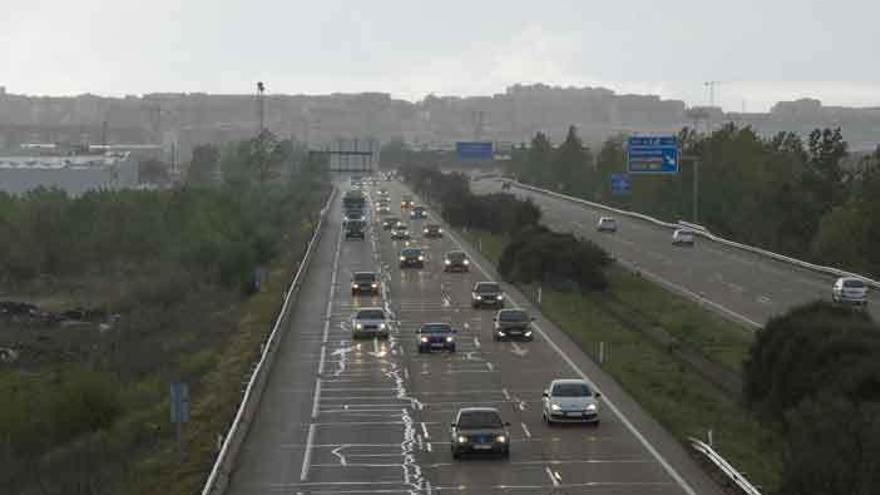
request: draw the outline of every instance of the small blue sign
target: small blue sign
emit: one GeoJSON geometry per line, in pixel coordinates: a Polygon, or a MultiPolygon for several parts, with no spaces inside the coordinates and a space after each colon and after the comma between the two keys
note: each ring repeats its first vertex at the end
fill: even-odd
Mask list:
{"type": "Polygon", "coordinates": [[[456,155],[459,160],[492,160],[494,154],[492,141],[471,141],[469,142],[456,142],[456,155]]]}
{"type": "Polygon", "coordinates": [[[611,191],[613,195],[622,195],[629,194],[631,190],[630,177],[626,174],[611,174],[611,191]]]}
{"type": "Polygon", "coordinates": [[[179,382],[170,384],[171,421],[173,423],[184,423],[189,421],[189,395],[188,386],[186,383],[179,382]]]}
{"type": "Polygon", "coordinates": [[[627,149],[627,172],[633,174],[678,174],[678,146],[675,137],[671,136],[649,137],[637,136],[628,138],[627,149]]]}

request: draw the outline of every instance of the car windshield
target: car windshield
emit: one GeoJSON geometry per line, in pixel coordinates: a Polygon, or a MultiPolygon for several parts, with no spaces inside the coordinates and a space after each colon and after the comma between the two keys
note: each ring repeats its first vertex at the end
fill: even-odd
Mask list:
{"type": "Polygon", "coordinates": [[[422,254],[420,249],[411,248],[402,250],[402,254],[403,256],[412,257],[418,256],[422,254]]]}
{"type": "Polygon", "coordinates": [[[462,252],[451,252],[447,254],[447,258],[452,261],[462,261],[466,257],[464,253],[462,252]]]}
{"type": "Polygon", "coordinates": [[[588,397],[593,395],[588,385],[581,383],[563,383],[561,384],[556,384],[553,388],[551,394],[554,397],[588,397]]]}
{"type": "Polygon", "coordinates": [[[502,421],[497,412],[491,411],[468,411],[460,414],[457,425],[461,429],[488,429],[501,428],[502,426],[502,421]]]}
{"type": "Polygon", "coordinates": [[[366,309],[358,311],[356,318],[362,320],[381,320],[385,318],[384,311],[380,309],[366,309]]]}
{"type": "Polygon", "coordinates": [[[847,288],[864,288],[865,286],[864,282],[860,280],[856,279],[848,279],[843,281],[843,286],[847,288]]]}
{"type": "Polygon", "coordinates": [[[528,320],[528,316],[526,312],[517,310],[511,311],[502,311],[499,316],[499,320],[505,322],[520,322],[528,320]]]}
{"type": "Polygon", "coordinates": [[[354,277],[355,281],[362,282],[371,282],[375,280],[375,275],[372,273],[356,273],[354,277]]]}
{"type": "Polygon", "coordinates": [[[435,225],[431,224],[433,225],[428,225],[426,228],[429,230],[439,230],[439,225],[435,225]]]}
{"type": "Polygon", "coordinates": [[[408,228],[404,225],[396,225],[395,228],[396,230],[401,231],[406,231],[407,229],[408,228]]]}
{"type": "Polygon", "coordinates": [[[500,292],[498,285],[494,283],[482,283],[477,285],[476,292],[481,293],[495,293],[500,292]]]}
{"type": "Polygon", "coordinates": [[[426,324],[421,327],[420,332],[423,333],[452,333],[452,329],[450,325],[446,324],[426,324]]]}

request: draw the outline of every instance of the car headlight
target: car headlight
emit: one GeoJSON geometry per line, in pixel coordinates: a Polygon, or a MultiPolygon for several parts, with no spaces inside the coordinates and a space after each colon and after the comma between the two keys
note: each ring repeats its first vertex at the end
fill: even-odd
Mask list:
{"type": "Polygon", "coordinates": [[[476,293],[472,293],[472,299],[478,300],[480,298],[478,294],[476,293]]]}
{"type": "Polygon", "coordinates": [[[466,436],[458,436],[457,439],[458,443],[462,444],[467,443],[468,440],[466,436]]]}
{"type": "Polygon", "coordinates": [[[498,295],[497,298],[497,300],[501,300],[503,299],[503,295],[498,295]]]}
{"type": "Polygon", "coordinates": [[[464,260],[463,263],[465,265],[469,265],[469,260],[464,260]]]}
{"type": "Polygon", "coordinates": [[[447,259],[448,260],[444,260],[444,264],[449,265],[451,264],[451,261],[447,259]]]}
{"type": "Polygon", "coordinates": [[[524,333],[524,334],[527,338],[528,337],[532,335],[532,331],[530,330],[529,330],[524,333]]]}
{"type": "Polygon", "coordinates": [[[378,327],[380,328],[378,329],[384,329],[386,328],[386,324],[384,323],[380,323],[378,327]]]}
{"type": "Polygon", "coordinates": [[[374,283],[370,285],[372,286],[370,287],[374,288],[378,288],[378,284],[376,283],[374,283]]]}
{"type": "Polygon", "coordinates": [[[356,329],[361,330],[359,329],[363,329],[363,325],[359,323],[356,324],[356,329]]]}
{"type": "Polygon", "coordinates": [[[496,441],[499,443],[506,443],[507,439],[505,435],[499,435],[496,437],[496,441]]]}
{"type": "Polygon", "coordinates": [[[358,284],[356,283],[352,283],[352,288],[356,288],[354,289],[358,288],[358,284]]]}
{"type": "Polygon", "coordinates": [[[551,403],[551,410],[556,411],[558,411],[562,408],[557,404],[553,403],[552,405],[551,403]]]}
{"type": "Polygon", "coordinates": [[[428,234],[428,229],[423,229],[423,233],[426,234],[428,234]]]}
{"type": "Polygon", "coordinates": [[[454,340],[455,339],[451,336],[447,336],[446,338],[446,342],[448,343],[452,343],[454,340]]]}
{"type": "Polygon", "coordinates": [[[437,231],[438,233],[442,233],[443,231],[442,229],[438,229],[437,231]]]}
{"type": "Polygon", "coordinates": [[[586,407],[586,411],[590,412],[594,412],[597,410],[597,406],[594,404],[588,404],[586,407]]]}
{"type": "Polygon", "coordinates": [[[421,342],[424,343],[428,343],[429,340],[428,337],[424,336],[423,335],[420,339],[421,342]]]}
{"type": "Polygon", "coordinates": [[[425,260],[424,259],[424,256],[420,256],[422,255],[418,256],[418,260],[421,261],[425,260]]]}
{"type": "Polygon", "coordinates": [[[400,261],[404,261],[407,259],[403,256],[400,256],[400,261]]]}
{"type": "Polygon", "coordinates": [[[499,336],[503,336],[505,335],[505,331],[501,330],[497,330],[499,331],[497,332],[499,336]]]}

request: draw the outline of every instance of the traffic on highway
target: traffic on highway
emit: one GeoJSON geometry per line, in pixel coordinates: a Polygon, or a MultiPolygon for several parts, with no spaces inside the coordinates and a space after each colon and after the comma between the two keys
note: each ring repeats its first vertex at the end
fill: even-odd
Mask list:
{"type": "Polygon", "coordinates": [[[380,182],[378,186],[357,184],[343,198],[363,195],[366,224],[364,239],[343,234],[349,218],[342,203],[358,201],[337,201],[328,214],[325,236],[293,312],[290,333],[281,344],[278,357],[230,483],[230,493],[489,493],[568,493],[712,494],[718,490],[685,451],[572,343],[514,290],[497,281],[494,271],[454,233],[442,228],[442,219],[398,183],[380,182]],[[379,212],[382,204],[400,205],[399,211],[379,212]],[[408,236],[396,234],[405,227],[408,236]]]}

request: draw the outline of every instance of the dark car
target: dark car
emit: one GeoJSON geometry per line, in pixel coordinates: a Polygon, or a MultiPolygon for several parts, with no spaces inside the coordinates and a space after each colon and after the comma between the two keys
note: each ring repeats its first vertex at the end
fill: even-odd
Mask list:
{"type": "Polygon", "coordinates": [[[503,308],[504,304],[504,295],[499,285],[495,282],[487,281],[477,282],[474,287],[472,293],[472,305],[474,308],[489,307],[503,308]]]}
{"type": "Polygon", "coordinates": [[[374,272],[355,272],[352,277],[352,295],[364,294],[377,295],[380,293],[380,282],[378,274],[374,272]]]}
{"type": "Polygon", "coordinates": [[[496,341],[506,339],[512,339],[533,340],[532,319],[526,311],[518,309],[504,309],[497,312],[494,321],[494,338],[496,341]]]}
{"type": "Polygon", "coordinates": [[[391,230],[397,225],[401,223],[400,217],[389,217],[383,220],[382,226],[384,230],[391,230]]]}
{"type": "Polygon", "coordinates": [[[429,238],[443,238],[443,231],[440,225],[434,224],[429,224],[424,227],[423,232],[424,237],[429,238]]]}
{"type": "Polygon", "coordinates": [[[422,219],[427,218],[427,210],[422,206],[413,206],[410,215],[410,219],[422,219]]]}
{"type": "Polygon", "coordinates": [[[345,238],[348,239],[357,238],[363,240],[365,239],[366,222],[362,220],[349,220],[344,223],[344,228],[345,238]]]}
{"type": "Polygon", "coordinates": [[[449,251],[444,256],[444,271],[449,272],[453,272],[457,271],[468,272],[470,263],[466,253],[462,251],[449,251]]]}
{"type": "Polygon", "coordinates": [[[419,343],[418,349],[420,353],[429,352],[435,350],[445,350],[451,352],[455,352],[456,348],[455,336],[456,332],[452,326],[446,323],[428,323],[421,326],[418,331],[419,343]]]}
{"type": "Polygon", "coordinates": [[[494,408],[482,407],[468,407],[459,410],[451,430],[451,449],[453,458],[458,459],[461,455],[474,453],[499,455],[505,458],[509,457],[509,447],[510,439],[508,430],[509,424],[503,421],[498,410],[494,408]]]}
{"type": "Polygon", "coordinates": [[[417,268],[424,268],[425,260],[425,256],[421,248],[409,247],[401,250],[399,258],[400,266],[402,268],[412,267],[417,268]]]}
{"type": "Polygon", "coordinates": [[[405,209],[410,208],[414,206],[414,202],[411,196],[403,196],[401,202],[401,209],[405,209]]]}

